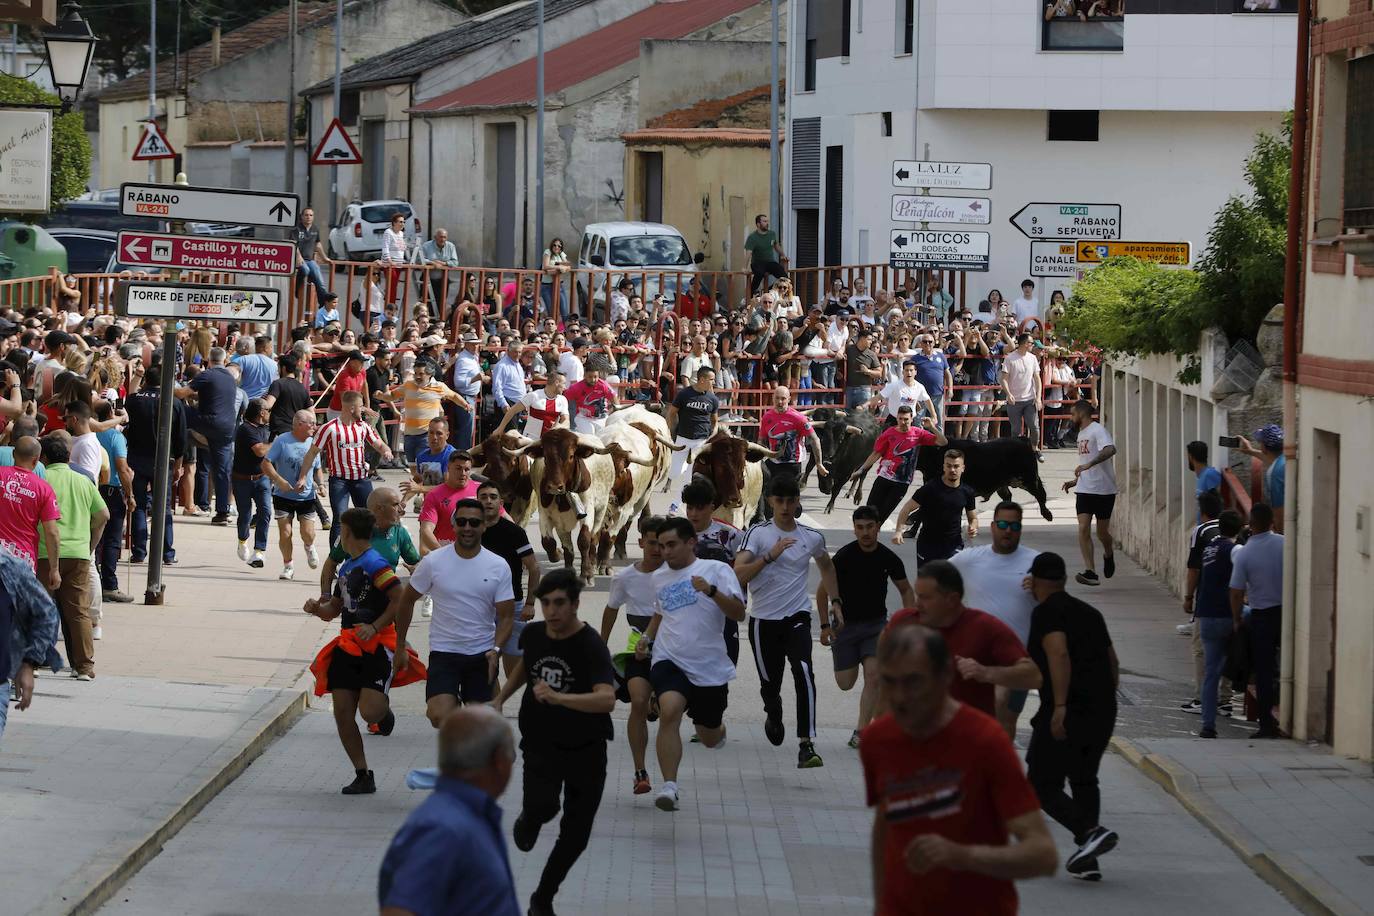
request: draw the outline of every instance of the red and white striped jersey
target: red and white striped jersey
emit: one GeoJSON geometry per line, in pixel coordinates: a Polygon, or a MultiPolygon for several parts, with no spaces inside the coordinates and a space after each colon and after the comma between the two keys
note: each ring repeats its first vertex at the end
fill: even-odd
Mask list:
{"type": "Polygon", "coordinates": [[[316,433],[315,441],[327,472],[332,477],[354,480],[366,478],[368,474],[366,451],[368,444],[380,452],[382,440],[373,427],[362,421],[346,424],[339,417],[325,423],[316,433]]]}

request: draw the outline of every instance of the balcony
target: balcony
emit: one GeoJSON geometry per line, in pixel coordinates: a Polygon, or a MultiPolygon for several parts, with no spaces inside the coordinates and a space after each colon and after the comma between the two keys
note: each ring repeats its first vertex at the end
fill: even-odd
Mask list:
{"type": "Polygon", "coordinates": [[[1040,51],[1092,52],[1120,52],[1124,50],[1125,0],[1036,0],[1037,11],[1043,18],[1040,51]]]}

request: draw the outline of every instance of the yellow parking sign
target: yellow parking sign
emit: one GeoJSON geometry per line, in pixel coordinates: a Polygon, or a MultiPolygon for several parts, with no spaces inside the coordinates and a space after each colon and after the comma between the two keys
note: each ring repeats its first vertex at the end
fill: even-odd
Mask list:
{"type": "Polygon", "coordinates": [[[1186,266],[1191,260],[1191,246],[1189,242],[1157,242],[1081,240],[1074,244],[1077,264],[1097,264],[1111,257],[1130,256],[1143,260],[1168,265],[1186,266]]]}

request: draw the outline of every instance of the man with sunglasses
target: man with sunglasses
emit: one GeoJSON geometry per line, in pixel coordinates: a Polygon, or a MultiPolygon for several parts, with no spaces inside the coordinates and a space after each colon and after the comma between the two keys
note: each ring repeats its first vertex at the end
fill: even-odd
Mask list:
{"type": "MultiPolygon", "coordinates": [[[[1036,600],[1023,584],[1027,573],[1039,552],[1021,545],[1023,510],[1019,503],[1009,500],[998,503],[994,510],[990,544],[961,551],[950,560],[964,578],[966,603],[999,619],[1014,632],[1023,645],[1027,645],[1036,600]]],[[[1014,736],[1018,718],[1026,702],[1027,691],[999,687],[996,692],[996,718],[1010,736],[1014,736]]]]}

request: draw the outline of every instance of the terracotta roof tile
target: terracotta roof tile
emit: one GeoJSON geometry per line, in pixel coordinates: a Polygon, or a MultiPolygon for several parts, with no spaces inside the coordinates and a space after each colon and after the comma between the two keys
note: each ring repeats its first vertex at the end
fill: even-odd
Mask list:
{"type": "MultiPolygon", "coordinates": [[[[621,135],[626,144],[659,144],[682,145],[693,144],[723,146],[749,146],[766,148],[770,147],[770,131],[765,129],[720,128],[644,128],[621,135]]],[[[780,130],[780,143],[785,139],[780,130]]]]}
{"type": "MultiPolygon", "coordinates": [[[[654,128],[741,127],[740,120],[755,124],[752,110],[758,108],[761,103],[764,107],[763,117],[766,124],[767,113],[766,107],[770,99],[770,87],[765,84],[722,99],[706,99],[688,107],[671,111],[650,120],[646,126],[654,128]]],[[[786,99],[785,82],[779,81],[780,104],[786,99]]]]}

